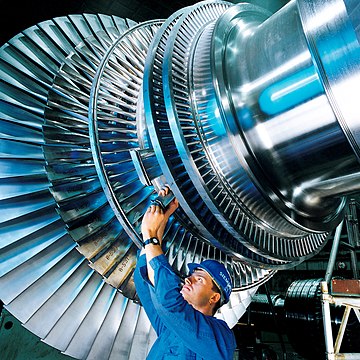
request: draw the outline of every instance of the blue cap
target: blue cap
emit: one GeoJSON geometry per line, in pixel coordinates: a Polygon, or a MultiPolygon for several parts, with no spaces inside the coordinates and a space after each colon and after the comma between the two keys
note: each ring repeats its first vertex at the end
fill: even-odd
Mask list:
{"type": "Polygon", "coordinates": [[[198,268],[205,270],[210,276],[220,291],[222,299],[220,303],[222,305],[228,302],[229,300],[232,289],[232,285],[231,278],[229,273],[223,264],[215,260],[205,260],[199,264],[197,263],[189,263],[188,266],[190,273],[192,273],[198,268]]]}

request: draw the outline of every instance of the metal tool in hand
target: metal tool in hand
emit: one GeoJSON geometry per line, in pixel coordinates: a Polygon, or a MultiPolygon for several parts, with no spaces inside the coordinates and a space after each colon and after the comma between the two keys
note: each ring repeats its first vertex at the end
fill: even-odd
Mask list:
{"type": "Polygon", "coordinates": [[[170,189],[168,193],[166,196],[159,195],[155,198],[151,200],[152,203],[159,206],[164,210],[165,210],[175,197],[172,191],[170,189]]]}

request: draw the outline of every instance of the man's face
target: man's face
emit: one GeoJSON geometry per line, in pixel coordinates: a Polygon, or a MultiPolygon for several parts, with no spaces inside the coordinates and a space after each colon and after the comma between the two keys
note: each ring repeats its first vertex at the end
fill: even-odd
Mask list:
{"type": "Polygon", "coordinates": [[[185,279],[185,283],[182,288],[180,292],[185,300],[196,309],[198,309],[208,305],[210,298],[215,294],[214,288],[214,284],[209,274],[205,271],[201,269],[196,269],[190,276],[185,279]]]}

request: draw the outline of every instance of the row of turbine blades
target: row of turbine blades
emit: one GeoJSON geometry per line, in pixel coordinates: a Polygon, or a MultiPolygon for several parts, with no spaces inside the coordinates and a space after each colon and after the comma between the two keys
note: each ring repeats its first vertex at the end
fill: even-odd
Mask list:
{"type": "MultiPolygon", "coordinates": [[[[44,22],[25,30],[0,48],[1,100],[0,111],[0,297],[7,309],[29,329],[50,345],[75,358],[104,359],[121,355],[125,358],[136,359],[144,358],[155,336],[142,309],[136,302],[136,292],[131,278],[136,261],[137,243],[132,239],[130,230],[138,233],[142,215],[150,202],[154,190],[140,183],[128,151],[139,147],[136,117],[136,109],[147,49],[162,22],[156,21],[138,25],[131,21],[112,16],[83,14],[58,18],[44,22]],[[88,110],[93,81],[102,68],[98,97],[96,129],[89,132],[88,110]],[[125,220],[119,221],[116,209],[104,192],[104,182],[110,183],[125,220]],[[92,144],[96,138],[100,143],[99,158],[95,159],[92,144]]],[[[174,267],[181,273],[186,273],[186,262],[211,257],[228,263],[236,286],[245,290],[234,293],[228,308],[236,307],[235,317],[239,318],[239,303],[253,294],[253,285],[267,280],[273,273],[234,260],[217,249],[195,237],[173,217],[167,229],[166,254],[174,267]]]]}
{"type": "MultiPolygon", "coordinates": [[[[26,328],[37,335],[46,343],[75,358],[111,358],[120,354],[129,359],[145,358],[154,335],[142,307],[127,298],[115,288],[108,285],[98,273],[89,267],[88,261],[80,254],[63,221],[56,210],[56,200],[51,194],[46,162],[43,150],[44,143],[43,128],[45,111],[48,107],[48,94],[59,71],[68,56],[76,51],[76,46],[89,38],[109,45],[136,24],[132,21],[110,16],[84,14],[58,18],[44,22],[25,30],[5,44],[1,49],[0,70],[1,74],[0,165],[1,172],[0,187],[0,230],[1,234],[0,249],[0,296],[6,307],[26,328]]],[[[66,147],[57,149],[59,153],[66,151],[66,147]]],[[[93,51],[94,57],[99,51],[93,51]]]]}

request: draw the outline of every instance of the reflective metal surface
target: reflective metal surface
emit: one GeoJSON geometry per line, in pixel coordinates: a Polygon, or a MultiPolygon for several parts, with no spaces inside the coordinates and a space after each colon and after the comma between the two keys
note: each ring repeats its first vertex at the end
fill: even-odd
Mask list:
{"type": "Polygon", "coordinates": [[[359,191],[359,124],[356,104],[359,60],[358,7],[354,1],[314,1],[300,0],[291,2],[274,15],[252,4],[205,1],[180,10],[167,19],[137,24],[132,21],[109,16],[87,14],[57,18],[27,29],[0,48],[0,99],[0,296],[8,309],[30,329],[50,344],[77,358],[95,357],[102,352],[106,359],[120,353],[129,358],[144,358],[148,348],[136,349],[134,338],[149,345],[153,335],[140,307],[130,300],[138,300],[132,279],[137,250],[142,244],[140,228],[142,216],[162,185],[169,184],[181,206],[170,219],[165,234],[164,249],[171,265],[182,277],[187,274],[187,263],[213,258],[225,264],[233,279],[235,291],[228,310],[221,315],[233,323],[245,308],[237,305],[278,270],[292,267],[319,252],[325,244],[329,233],[342,219],[348,195],[359,191]]]}
{"type": "MultiPolygon", "coordinates": [[[[86,38],[92,37],[92,44],[98,42],[110,44],[136,23],[115,17],[86,15],[64,17],[45,22],[26,30],[11,40],[1,48],[0,159],[1,178],[0,183],[0,296],[7,309],[19,319],[25,327],[37,335],[47,343],[76,358],[109,358],[120,351],[130,359],[146,358],[148,346],[137,347],[141,344],[151,344],[154,334],[142,308],[105,282],[99,274],[89,266],[88,261],[79,252],[63,220],[56,211],[57,205],[66,202],[70,197],[82,207],[77,208],[79,212],[75,214],[70,209],[66,209],[66,217],[73,220],[76,214],[82,220],[86,211],[82,199],[87,191],[92,193],[101,188],[94,180],[95,170],[91,162],[91,152],[85,146],[74,148],[73,143],[81,141],[76,134],[67,135],[67,146],[56,146],[60,139],[55,136],[53,140],[55,149],[45,159],[43,149],[45,128],[43,124],[50,90],[53,85],[53,79],[58,76],[67,55],[76,51],[76,46],[86,38]],[[71,186],[71,182],[63,179],[74,179],[81,177],[89,177],[81,186],[71,186]],[[54,183],[62,183],[62,191],[53,191],[50,187],[49,179],[54,183]],[[63,160],[71,158],[73,163],[63,160]]],[[[74,108],[79,115],[75,129],[84,128],[81,112],[87,116],[87,108],[68,106],[75,101],[69,97],[61,103],[64,109],[74,108]]],[[[94,52],[87,48],[85,52],[95,60],[99,51],[95,46],[94,52]]],[[[73,119],[65,113],[60,122],[73,124],[73,119]]],[[[97,208],[96,204],[88,203],[89,211],[97,208]]],[[[50,127],[47,133],[50,138],[54,133],[50,127]]],[[[97,248],[96,239],[89,247],[97,248]]],[[[54,115],[53,124],[60,119],[54,115]]]]}
{"type": "MultiPolygon", "coordinates": [[[[241,30],[234,30],[230,39],[229,49],[233,49],[232,43],[243,42],[247,52],[229,51],[227,73],[230,102],[235,108],[229,118],[229,126],[236,131],[235,126],[240,127],[241,132],[251,153],[247,155],[246,161],[253,172],[257,172],[262,179],[260,186],[270,199],[289,221],[295,225],[318,231],[331,229],[341,216],[344,203],[341,188],[343,183],[348,192],[358,191],[358,161],[343,130],[344,115],[339,116],[338,112],[356,111],[355,102],[351,104],[351,97],[347,97],[348,103],[343,106],[335,102],[332,94],[333,86],[329,84],[329,73],[323,69],[323,60],[319,59],[316,52],[320,51],[312,39],[315,29],[308,30],[308,10],[304,7],[315,6],[315,2],[300,1],[290,3],[274,16],[255,30],[253,36],[246,38],[241,30]],[[239,116],[246,110],[237,104],[245,103],[250,105],[250,119],[239,116]],[[280,107],[282,101],[289,103],[288,95],[293,96],[296,101],[288,108],[280,107]],[[244,77],[237,77],[232,71],[237,68],[231,64],[238,64],[244,77]],[[267,40],[268,46],[264,47],[258,45],[267,40]],[[257,97],[264,100],[257,104],[257,97]],[[255,55],[258,61],[253,61],[255,55]]],[[[342,72],[342,76],[336,75],[336,87],[348,78],[356,82],[357,72],[351,64],[338,63],[334,61],[342,50],[350,62],[355,61],[350,54],[352,48],[357,49],[359,45],[355,37],[346,45],[342,43],[336,45],[325,38],[321,38],[324,55],[334,71],[342,72]]],[[[330,38],[334,39],[333,34],[343,39],[340,29],[328,29],[324,24],[333,19],[328,15],[335,3],[321,2],[318,6],[320,10],[313,10],[313,24],[330,38]]],[[[347,27],[350,36],[355,35],[348,18],[342,1],[337,1],[335,5],[343,11],[335,13],[347,27]]],[[[348,82],[346,89],[354,94],[356,87],[348,82]]],[[[346,117],[345,123],[352,122],[351,117],[346,117]]]]}

